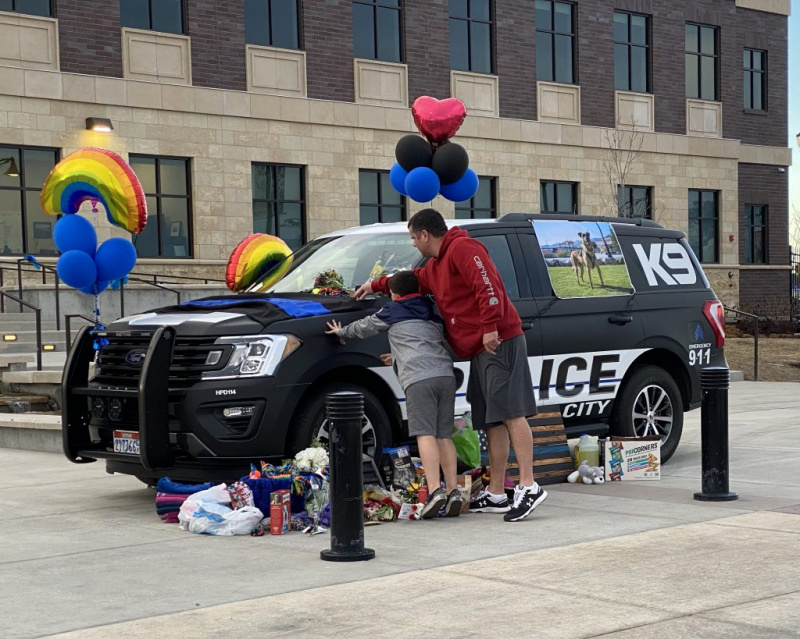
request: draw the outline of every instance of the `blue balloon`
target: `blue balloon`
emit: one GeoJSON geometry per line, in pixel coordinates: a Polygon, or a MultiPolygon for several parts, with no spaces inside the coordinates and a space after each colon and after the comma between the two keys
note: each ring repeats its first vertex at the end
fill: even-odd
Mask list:
{"type": "Polygon", "coordinates": [[[56,266],[57,273],[60,279],[67,285],[77,289],[81,289],[90,286],[96,281],[97,275],[97,269],[93,258],[80,250],[70,250],[61,255],[58,260],[56,266]]]}
{"type": "Polygon", "coordinates": [[[133,268],[137,259],[137,254],[134,246],[129,240],[121,238],[111,238],[102,243],[98,248],[94,259],[97,269],[96,281],[107,282],[125,277],[133,268]]]}
{"type": "Polygon", "coordinates": [[[98,295],[104,291],[108,287],[109,283],[107,282],[95,282],[89,286],[78,289],[83,293],[90,295],[98,295]]]}
{"type": "Polygon", "coordinates": [[[479,185],[479,180],[477,175],[472,169],[468,169],[463,177],[455,183],[441,186],[441,194],[447,199],[454,202],[462,202],[471,199],[477,193],[479,185]]]}
{"type": "Polygon", "coordinates": [[[53,239],[56,246],[62,254],[72,250],[82,251],[92,257],[96,254],[97,242],[97,237],[95,229],[90,221],[76,214],[63,215],[56,223],[53,232],[53,239]]]}
{"type": "Polygon", "coordinates": [[[434,199],[438,195],[441,185],[439,178],[435,172],[431,169],[426,167],[418,167],[409,172],[407,176],[404,184],[407,195],[413,200],[419,202],[428,202],[434,199]]]}
{"type": "Polygon", "coordinates": [[[389,178],[390,178],[390,182],[393,187],[400,195],[404,196],[408,195],[405,189],[405,181],[408,174],[398,163],[395,163],[390,171],[389,178]]]}

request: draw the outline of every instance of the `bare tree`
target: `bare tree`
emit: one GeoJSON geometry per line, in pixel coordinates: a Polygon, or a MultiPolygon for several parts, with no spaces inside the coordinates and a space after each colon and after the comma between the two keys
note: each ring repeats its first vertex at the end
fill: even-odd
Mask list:
{"type": "Polygon", "coordinates": [[[622,121],[618,120],[616,128],[604,130],[603,135],[607,148],[607,154],[603,161],[603,168],[606,182],[601,192],[601,200],[603,209],[610,215],[625,217],[633,217],[633,202],[628,206],[621,206],[620,199],[620,193],[626,185],[631,171],[641,155],[644,144],[644,133],[638,129],[635,119],[628,128],[621,128],[622,121]]]}
{"type": "Polygon", "coordinates": [[[800,252],[800,209],[798,209],[797,205],[793,204],[791,208],[790,221],[789,220],[790,228],[790,244],[794,249],[796,251],[800,252]]]}

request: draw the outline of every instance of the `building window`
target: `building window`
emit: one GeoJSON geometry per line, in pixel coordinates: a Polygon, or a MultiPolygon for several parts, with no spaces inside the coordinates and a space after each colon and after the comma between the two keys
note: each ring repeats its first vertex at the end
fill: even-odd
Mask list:
{"type": "Polygon", "coordinates": [[[763,205],[745,205],[745,263],[750,264],[763,264],[767,263],[766,248],[767,218],[767,207],[763,205]]]}
{"type": "Polygon", "coordinates": [[[389,173],[385,171],[367,170],[359,170],[360,217],[360,224],[364,225],[376,223],[399,222],[406,219],[406,206],[404,198],[392,188],[389,178],[389,173]]]}
{"type": "Polygon", "coordinates": [[[652,188],[648,186],[627,186],[618,186],[618,214],[620,217],[633,218],[641,218],[652,219],[652,204],[651,200],[652,192],[652,188]]]}
{"type": "Polygon", "coordinates": [[[369,59],[398,63],[402,61],[401,40],[401,0],[354,0],[353,5],[353,38],[354,54],[356,58],[369,59]]]}
{"type": "Polygon", "coordinates": [[[257,233],[264,233],[280,237],[294,251],[298,250],[305,242],[305,200],[304,173],[303,166],[253,163],[252,170],[253,210],[253,230],[257,233]]]}
{"type": "Polygon", "coordinates": [[[47,17],[52,17],[53,13],[52,0],[0,0],[0,11],[15,12],[29,15],[33,15],[47,17]]]}
{"type": "Polygon", "coordinates": [[[451,68],[455,70],[489,74],[493,73],[492,8],[490,0],[449,0],[449,28],[451,68]]]}
{"type": "Polygon", "coordinates": [[[719,230],[718,191],[690,190],[688,202],[689,210],[689,243],[700,261],[704,263],[718,263],[718,240],[719,230]]]}
{"type": "Polygon", "coordinates": [[[169,33],[184,34],[183,0],[120,0],[121,24],[125,27],[169,33]]]}
{"type": "Polygon", "coordinates": [[[245,0],[244,13],[246,44],[292,49],[299,49],[299,25],[297,0],[245,0]]]}
{"type": "Polygon", "coordinates": [[[496,183],[497,179],[493,177],[479,177],[479,188],[474,197],[467,201],[456,203],[455,208],[455,219],[489,219],[497,217],[496,204],[496,183]]]}
{"type": "Polygon", "coordinates": [[[52,237],[53,227],[56,219],[41,210],[39,194],[50,172],[58,160],[58,151],[54,149],[0,146],[0,255],[19,255],[29,253],[37,255],[58,255],[52,237]]]}
{"type": "Polygon", "coordinates": [[[717,100],[717,66],[718,62],[717,45],[717,28],[709,26],[692,24],[685,24],[685,68],[686,97],[712,101],[717,100]]]}
{"type": "Polygon", "coordinates": [[[744,78],[744,108],[755,110],[766,110],[766,69],[767,55],[765,51],[745,49],[743,62],[744,66],[743,72],[744,78]]]}
{"type": "Polygon", "coordinates": [[[192,236],[191,193],[189,159],[157,156],[131,155],[129,161],[131,167],[141,182],[146,197],[148,213],[148,220],[144,230],[141,234],[133,236],[132,240],[136,247],[138,257],[186,258],[192,256],[192,236]]]}
{"type": "Polygon", "coordinates": [[[574,63],[574,21],[573,4],[569,3],[550,0],[536,0],[535,9],[537,80],[542,81],[549,81],[570,84],[575,82],[574,63]]]}
{"type": "Polygon", "coordinates": [[[541,213],[558,214],[578,214],[577,183],[569,182],[542,181],[540,193],[541,202],[540,209],[541,213]]]}
{"type": "Polygon", "coordinates": [[[650,44],[649,25],[649,18],[646,16],[622,12],[614,12],[615,69],[615,86],[616,90],[646,93],[650,91],[649,48],[650,44]]]}

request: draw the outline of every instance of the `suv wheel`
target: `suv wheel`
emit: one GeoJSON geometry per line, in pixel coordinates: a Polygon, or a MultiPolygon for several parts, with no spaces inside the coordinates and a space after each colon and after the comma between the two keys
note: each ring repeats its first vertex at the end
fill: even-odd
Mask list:
{"type": "Polygon", "coordinates": [[[612,434],[627,437],[639,437],[651,435],[660,435],[662,439],[661,456],[662,464],[669,460],[677,448],[682,432],[684,412],[680,392],[674,379],[663,369],[657,366],[648,365],[635,370],[622,389],[616,400],[611,427],[612,434]]]}
{"type": "Polygon", "coordinates": [[[355,384],[345,383],[335,383],[320,388],[309,402],[298,414],[289,441],[288,451],[292,455],[309,446],[314,439],[318,438],[327,445],[329,436],[329,427],[326,415],[325,398],[328,393],[346,391],[360,392],[364,395],[365,416],[362,428],[362,454],[373,458],[378,465],[382,449],[391,442],[389,419],[379,400],[368,390],[355,384]]]}

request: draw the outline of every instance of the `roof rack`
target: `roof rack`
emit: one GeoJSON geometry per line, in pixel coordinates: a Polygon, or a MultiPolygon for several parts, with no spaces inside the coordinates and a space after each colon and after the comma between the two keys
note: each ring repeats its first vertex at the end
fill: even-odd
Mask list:
{"type": "Polygon", "coordinates": [[[582,222],[604,222],[618,224],[624,224],[655,228],[665,228],[653,220],[642,218],[633,218],[602,216],[594,216],[567,214],[515,213],[508,213],[499,218],[497,222],[522,222],[540,220],[552,220],[582,222]]]}

